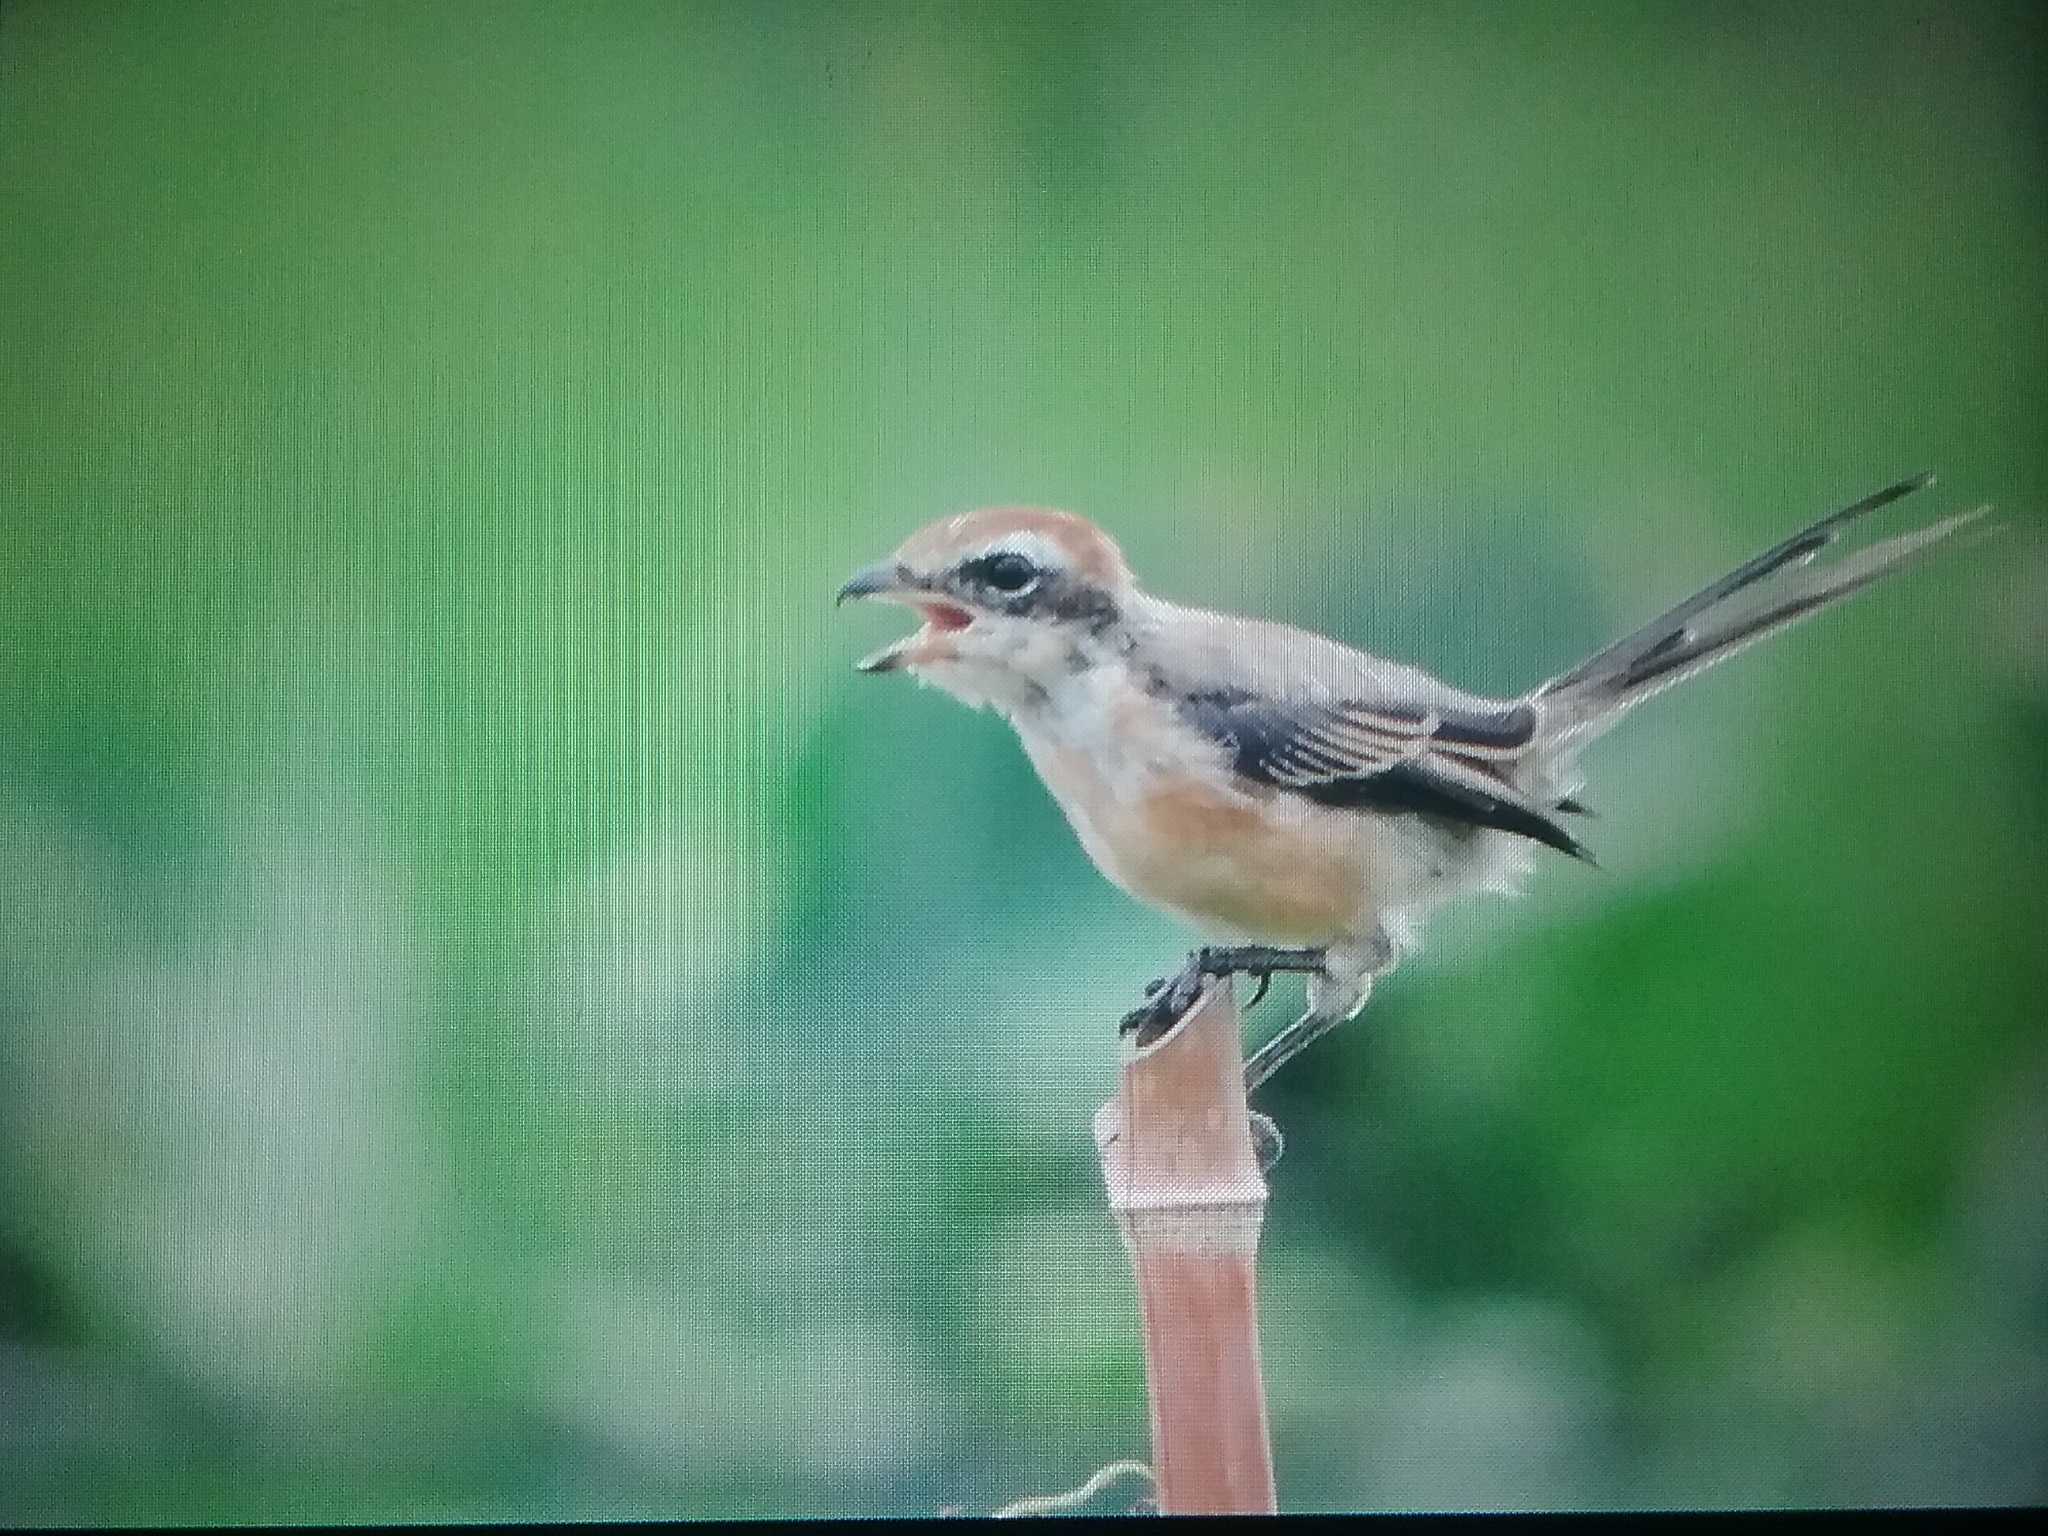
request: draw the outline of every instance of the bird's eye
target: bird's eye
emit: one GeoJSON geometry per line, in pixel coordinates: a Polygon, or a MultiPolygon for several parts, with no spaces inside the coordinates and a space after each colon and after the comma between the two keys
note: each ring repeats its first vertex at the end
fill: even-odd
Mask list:
{"type": "Polygon", "coordinates": [[[976,575],[989,586],[1003,592],[1020,592],[1034,583],[1039,577],[1039,570],[1028,557],[1018,553],[1005,551],[993,554],[976,563],[976,575]]]}

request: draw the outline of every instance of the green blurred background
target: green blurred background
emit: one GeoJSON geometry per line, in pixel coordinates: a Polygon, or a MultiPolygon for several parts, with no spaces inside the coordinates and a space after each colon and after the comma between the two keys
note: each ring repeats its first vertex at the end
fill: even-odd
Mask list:
{"type": "Polygon", "coordinates": [[[1134,1301],[1087,1132],[1117,1066],[1114,1019],[1189,940],[1094,874],[999,721],[848,665],[903,625],[829,602],[843,576],[937,514],[992,500],[1070,505],[1109,525],[1156,591],[1309,623],[1485,689],[1524,688],[1797,524],[1906,472],[1943,472],[1913,516],[1994,500],[2008,528],[1647,708],[1591,757],[1600,872],[1549,859],[1525,898],[1450,913],[1371,1006],[1268,1094],[1290,1140],[1269,1211],[1262,1310],[1283,1506],[1294,1509],[2001,1501],[2048,1498],[2048,898],[2048,437],[2048,34],[2033,6],[1231,5],[125,4],[11,0],[0,19],[0,1511],[11,1522],[937,1512],[1056,1489],[1147,1446],[1134,1301]]]}

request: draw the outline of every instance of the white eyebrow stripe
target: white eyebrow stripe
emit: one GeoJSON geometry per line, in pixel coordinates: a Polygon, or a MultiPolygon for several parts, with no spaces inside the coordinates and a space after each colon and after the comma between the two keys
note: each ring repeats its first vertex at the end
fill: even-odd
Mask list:
{"type": "Polygon", "coordinates": [[[976,551],[969,559],[983,559],[1000,553],[1016,553],[1024,556],[1042,569],[1065,570],[1069,563],[1064,551],[1054,542],[1034,530],[1027,529],[1008,533],[976,551]]]}

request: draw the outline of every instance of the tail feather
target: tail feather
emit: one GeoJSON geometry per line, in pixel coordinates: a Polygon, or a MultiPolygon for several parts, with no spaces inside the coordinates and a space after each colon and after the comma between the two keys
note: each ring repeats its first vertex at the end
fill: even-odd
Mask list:
{"type": "Polygon", "coordinates": [[[1546,735],[1554,747],[1577,742],[1605,730],[1636,704],[1736,653],[1760,639],[1840,601],[1923,556],[1928,550],[1991,510],[1985,506],[1882,541],[1814,569],[1811,563],[1850,523],[1933,482],[1932,474],[1921,474],[1883,489],[1799,531],[1537,690],[1535,698],[1546,709],[1546,735]],[[1783,571],[1798,569],[1801,574],[1759,593],[1751,591],[1783,571]]]}

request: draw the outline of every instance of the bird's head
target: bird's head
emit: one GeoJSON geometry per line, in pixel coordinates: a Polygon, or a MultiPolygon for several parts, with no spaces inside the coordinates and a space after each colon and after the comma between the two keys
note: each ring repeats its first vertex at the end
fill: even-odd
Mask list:
{"type": "Polygon", "coordinates": [[[870,597],[918,609],[925,621],[915,632],[858,663],[864,672],[908,671],[972,705],[1017,709],[1045,696],[1061,676],[1084,666],[1118,623],[1134,588],[1132,575],[1113,539],[1074,514],[1034,508],[993,508],[941,519],[914,534],[889,558],[858,573],[839,590],[839,601],[870,597]]]}

